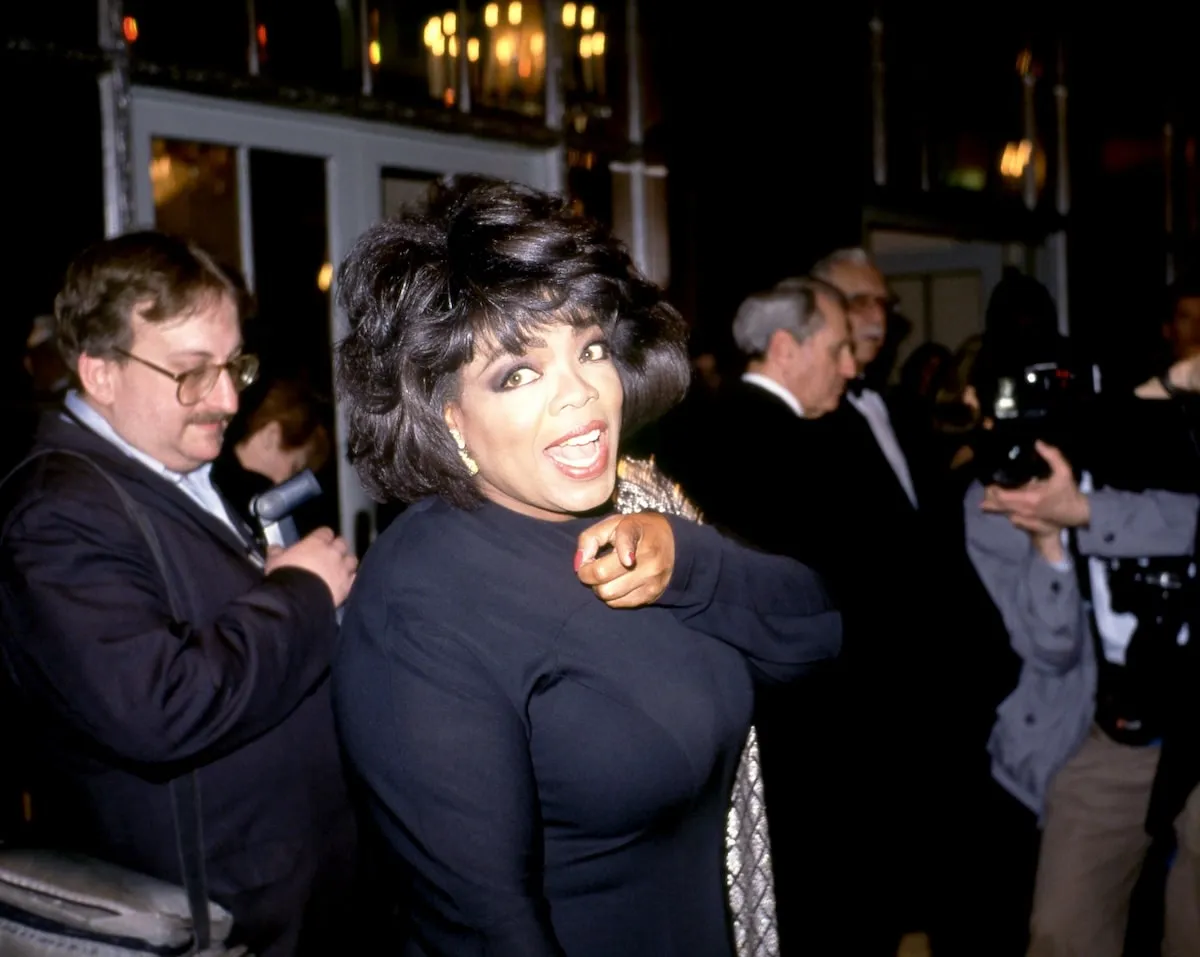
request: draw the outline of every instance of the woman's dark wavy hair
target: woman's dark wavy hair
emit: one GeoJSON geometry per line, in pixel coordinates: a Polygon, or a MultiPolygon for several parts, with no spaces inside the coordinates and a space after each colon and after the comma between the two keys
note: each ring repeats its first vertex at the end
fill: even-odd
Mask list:
{"type": "Polygon", "coordinates": [[[520,353],[547,324],[601,325],[624,389],[623,431],[627,434],[660,416],[682,398],[690,379],[684,322],[659,289],[638,272],[624,248],[597,222],[574,214],[563,199],[522,186],[473,178],[436,184],[427,204],[367,230],[340,266],[338,299],[352,330],[337,349],[337,386],[349,420],[349,454],[367,490],[378,500],[413,501],[434,493],[463,508],[480,504],[482,497],[445,425],[444,408],[459,395],[460,371],[482,346],[520,353]]]}

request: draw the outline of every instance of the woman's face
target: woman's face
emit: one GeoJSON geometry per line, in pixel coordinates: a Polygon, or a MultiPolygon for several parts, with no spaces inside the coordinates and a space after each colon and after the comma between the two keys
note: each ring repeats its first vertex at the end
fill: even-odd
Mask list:
{"type": "Polygon", "coordinates": [[[610,499],[614,488],[623,396],[623,389],[605,339],[598,325],[579,329],[557,323],[542,329],[523,355],[478,350],[474,360],[461,370],[461,396],[445,410],[446,425],[462,434],[467,452],[479,466],[477,480],[485,497],[519,513],[550,520],[562,520],[598,508],[610,499]]]}

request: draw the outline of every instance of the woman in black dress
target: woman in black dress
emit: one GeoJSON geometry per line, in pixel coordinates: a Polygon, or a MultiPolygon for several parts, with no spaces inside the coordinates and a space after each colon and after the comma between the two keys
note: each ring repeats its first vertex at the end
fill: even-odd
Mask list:
{"type": "Polygon", "coordinates": [[[683,394],[689,374],[682,321],[601,226],[572,214],[561,199],[508,184],[477,184],[444,192],[427,209],[375,227],[360,240],[342,268],[340,298],[353,330],[339,349],[339,383],[349,414],[352,456],[367,486],[378,496],[416,502],[372,545],[348,604],[334,674],[336,708],[345,749],[379,826],[412,879],[412,935],[405,954],[495,957],[731,957],[722,877],[724,820],[733,774],[752,718],[754,680],[787,680],[838,651],[841,621],[812,573],[791,560],[756,553],[684,519],[611,513],[620,434],[660,414],[683,394]],[[643,582],[629,595],[621,584],[651,541],[674,556],[669,582],[643,582]]]}

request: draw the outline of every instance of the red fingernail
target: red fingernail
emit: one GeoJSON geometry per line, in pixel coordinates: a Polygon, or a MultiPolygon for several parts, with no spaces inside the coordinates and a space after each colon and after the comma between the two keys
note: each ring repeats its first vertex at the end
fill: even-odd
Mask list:
{"type": "Polygon", "coordinates": [[[574,560],[574,572],[578,572],[583,562],[583,550],[578,550],[575,555],[574,560]]]}

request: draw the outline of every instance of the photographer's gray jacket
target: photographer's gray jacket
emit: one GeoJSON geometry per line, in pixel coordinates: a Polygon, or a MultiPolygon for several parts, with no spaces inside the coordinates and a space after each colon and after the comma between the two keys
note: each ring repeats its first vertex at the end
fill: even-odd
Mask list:
{"type": "MultiPolygon", "coordinates": [[[[994,779],[1040,817],[1050,779],[1081,745],[1092,723],[1097,676],[1096,653],[1089,620],[1073,565],[1052,566],[1036,551],[1028,535],[1013,526],[1005,516],[981,512],[984,488],[976,482],[968,489],[964,504],[968,554],[1004,621],[1013,647],[1023,662],[1017,687],[1000,705],[988,745],[994,779]]],[[[1195,543],[1198,497],[1156,490],[1139,493],[1102,489],[1090,493],[1091,523],[1077,532],[1080,554],[1099,557],[1146,557],[1187,555],[1195,543]]]]}

